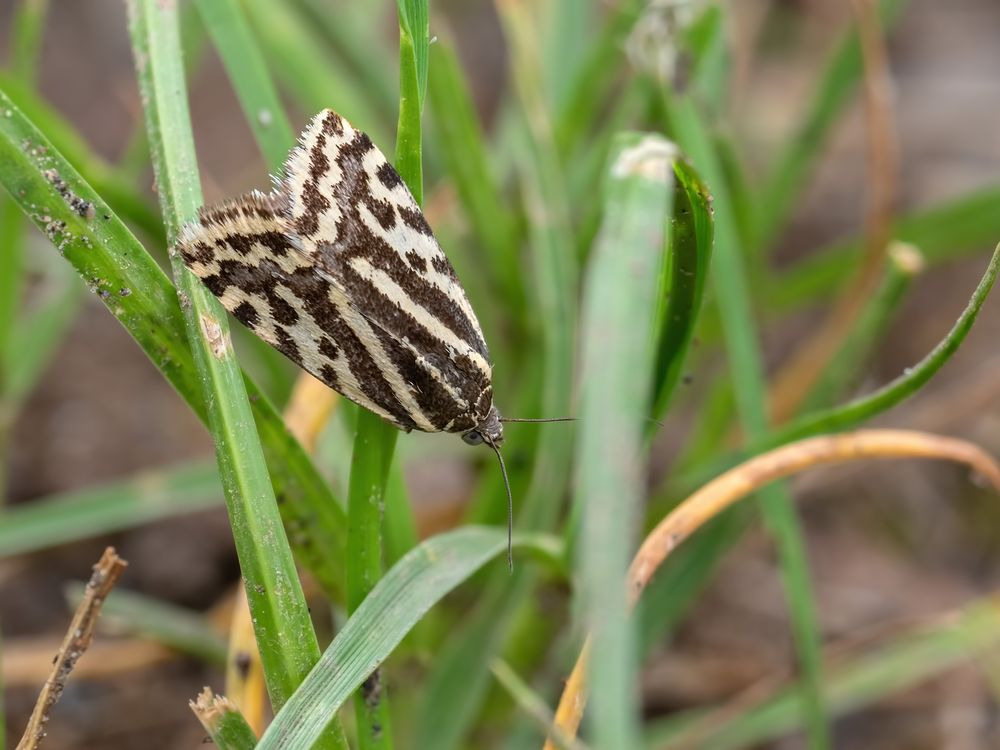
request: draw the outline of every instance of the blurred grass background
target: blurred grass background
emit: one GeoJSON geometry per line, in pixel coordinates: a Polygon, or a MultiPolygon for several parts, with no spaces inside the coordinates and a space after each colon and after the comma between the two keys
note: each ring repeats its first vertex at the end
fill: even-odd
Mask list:
{"type": "MultiPolygon", "coordinates": [[[[512,577],[500,561],[475,574],[501,547],[493,536],[441,537],[453,584],[472,579],[421,620],[419,614],[449,590],[426,585],[359,617],[402,624],[383,642],[357,624],[344,634],[376,652],[407,636],[382,671],[382,716],[341,712],[352,747],[539,747],[543,733],[494,678],[496,659],[553,707],[588,625],[610,628],[593,710],[601,718],[594,746],[983,747],[995,745],[996,501],[952,467],[900,464],[816,472],[721,520],[683,546],[644,595],[637,619],[601,623],[640,531],[732,459],[741,442],[767,443],[768,385],[810,340],[861,268],[873,182],[856,19],[848,3],[711,3],[443,2],[431,5],[427,29],[419,1],[398,5],[411,45],[400,45],[396,5],[336,1],[180,3],[176,17],[184,58],[168,45],[152,62],[185,70],[202,191],[208,203],[266,183],[299,127],[317,110],[331,106],[370,134],[422,191],[428,218],[468,290],[493,353],[498,407],[511,416],[581,414],[582,425],[510,425],[506,444],[519,530],[547,535],[522,539],[512,577]],[[665,190],[620,184],[613,169],[623,130],[663,133],[684,153],[665,190]],[[647,319],[628,326],[630,281],[602,272],[620,242],[637,253],[639,237],[660,245],[657,297],[647,319]],[[601,309],[625,314],[614,336],[643,370],[600,374],[601,309]],[[637,447],[623,486],[608,469],[621,441],[637,447]],[[400,70],[409,102],[424,100],[423,135],[412,110],[398,120],[400,70]],[[605,403],[587,382],[631,384],[605,403]],[[624,421],[605,422],[609,403],[624,421]]],[[[5,513],[0,517],[0,601],[8,740],[16,741],[65,619],[64,583],[79,578],[109,539],[131,563],[103,656],[86,657],[51,722],[48,747],[189,747],[204,735],[185,707],[205,682],[219,686],[231,590],[240,576],[208,433],[197,423],[205,402],[169,284],[142,251],[166,266],[166,237],[149,154],[184,160],[185,115],[147,133],[122,4],[2,0],[0,4],[0,88],[12,101],[6,169],[43,206],[53,190],[42,156],[12,164],[32,124],[70,164],[59,173],[83,197],[68,169],[77,171],[120,224],[108,228],[67,212],[66,263],[21,214],[28,200],[0,196],[0,436],[5,513]],[[111,309],[193,407],[190,411],[100,305],[111,309]]],[[[799,413],[835,406],[890,381],[943,338],[971,294],[1000,232],[996,63],[1000,10],[988,0],[881,3],[887,35],[898,168],[890,234],[923,258],[915,266],[883,253],[878,284],[799,413]]],[[[277,421],[297,375],[292,367],[236,326],[237,358],[265,395],[249,399],[322,648],[367,593],[345,576],[361,559],[376,578],[423,538],[460,524],[505,524],[505,498],[494,461],[450,436],[407,435],[398,440],[394,465],[352,463],[352,447],[388,439],[343,401],[318,443],[315,470],[277,421]],[[367,541],[344,534],[362,499],[357,471],[370,471],[385,488],[386,520],[367,541]]],[[[968,340],[926,389],[876,422],[965,436],[997,452],[997,302],[988,300],[968,340]]],[[[167,227],[193,207],[166,199],[167,227]]],[[[418,575],[424,563],[411,555],[393,571],[418,575]]],[[[189,101],[171,87],[172,106],[189,101]]]]}

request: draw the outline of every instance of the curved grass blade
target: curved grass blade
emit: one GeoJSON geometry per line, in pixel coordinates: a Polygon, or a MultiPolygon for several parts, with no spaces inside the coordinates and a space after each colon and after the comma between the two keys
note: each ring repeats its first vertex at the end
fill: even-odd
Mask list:
{"type": "MultiPolygon", "coordinates": [[[[98,296],[203,422],[208,418],[192,355],[184,334],[184,322],[174,287],[142,246],[107,205],[4,93],[0,90],[0,183],[98,296]]],[[[268,459],[272,479],[292,541],[299,556],[332,598],[342,601],[343,579],[340,570],[346,535],[344,512],[298,442],[288,433],[278,413],[251,380],[245,379],[257,427],[268,459]]]]}
{"type": "MultiPolygon", "coordinates": [[[[258,750],[310,747],[336,712],[369,675],[388,657],[396,646],[433,605],[488,562],[506,552],[507,539],[505,530],[482,527],[466,527],[428,539],[410,552],[384,576],[339,632],[314,669],[276,717],[258,744],[258,750]]],[[[514,535],[514,545],[520,549],[536,549],[547,556],[558,543],[547,537],[514,535]]]]}
{"type": "Polygon", "coordinates": [[[68,542],[121,530],[159,519],[190,513],[218,505],[221,500],[221,489],[215,464],[200,464],[173,469],[142,473],[124,482],[118,482],[98,488],[62,494],[21,504],[0,513],[0,557],[26,553],[68,542]]]}
{"type": "Polygon", "coordinates": [[[919,250],[908,244],[893,242],[888,246],[885,271],[878,287],[869,298],[854,327],[845,338],[840,349],[817,380],[800,410],[804,413],[826,408],[843,398],[856,383],[870,355],[884,338],[889,327],[917,276],[924,270],[925,265],[919,250]]]}
{"type": "Polygon", "coordinates": [[[923,359],[894,380],[873,393],[837,407],[804,416],[777,431],[770,437],[752,446],[755,452],[813,435],[844,430],[857,425],[891,408],[917,392],[951,357],[959,347],[971,328],[995,282],[1000,268],[1000,245],[998,245],[982,278],[966,307],[946,337],[923,359]]]}
{"type": "Polygon", "coordinates": [[[675,188],[673,211],[671,215],[670,252],[665,259],[663,288],[665,293],[661,294],[662,320],[655,357],[652,396],[652,416],[658,419],[665,414],[682,372],[687,352],[693,336],[710,268],[714,226],[710,194],[692,167],[679,159],[673,165],[675,188]]]}
{"type": "MultiPolygon", "coordinates": [[[[253,421],[244,382],[229,339],[228,324],[221,305],[176,255],[170,258],[178,290],[182,297],[187,336],[202,385],[226,503],[271,700],[276,710],[286,701],[319,657],[319,648],[281,520],[257,432],[250,428],[253,421]]],[[[202,202],[181,61],[177,6],[149,0],[131,0],[128,6],[133,49],[168,240],[175,241],[185,223],[194,220],[202,202]]],[[[347,747],[339,726],[334,722],[322,745],[347,747]]]]}

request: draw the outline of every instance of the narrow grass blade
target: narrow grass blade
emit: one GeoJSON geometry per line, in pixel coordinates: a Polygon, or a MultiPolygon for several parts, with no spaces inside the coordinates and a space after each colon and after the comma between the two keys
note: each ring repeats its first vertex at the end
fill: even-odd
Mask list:
{"type": "MultiPolygon", "coordinates": [[[[348,494],[348,523],[352,532],[348,540],[347,575],[347,603],[349,612],[357,611],[381,577],[383,570],[383,512],[388,478],[399,430],[367,410],[361,410],[358,415],[348,494]]],[[[395,158],[396,169],[418,203],[422,203],[423,191],[422,140],[421,118],[426,87],[429,37],[427,0],[398,0],[400,93],[395,158]]],[[[355,698],[359,745],[364,750],[381,750],[393,747],[388,695],[381,683],[381,674],[377,669],[367,680],[355,698]]],[[[401,504],[392,507],[395,512],[406,510],[401,504]]]]}
{"type": "Polygon", "coordinates": [[[879,285],[857,318],[857,322],[844,341],[839,352],[834,356],[816,382],[801,411],[806,412],[828,407],[844,396],[858,378],[870,354],[884,338],[890,323],[904,300],[914,280],[923,270],[925,265],[919,250],[913,246],[901,243],[893,243],[888,248],[885,273],[879,285]]]}
{"type": "MultiPolygon", "coordinates": [[[[224,666],[227,655],[226,638],[210,625],[203,615],[144,595],[124,590],[116,590],[105,600],[101,626],[109,625],[119,631],[150,639],[183,653],[189,654],[215,666],[224,666]]],[[[82,598],[85,586],[81,583],[66,585],[65,592],[68,601],[75,607],[82,598]]]]}
{"type": "MultiPolygon", "coordinates": [[[[761,193],[763,197],[760,203],[756,247],[769,244],[795,204],[805,180],[818,156],[828,134],[858,85],[863,71],[859,39],[856,29],[851,29],[833,53],[818,83],[813,89],[815,94],[796,133],[787,139],[785,149],[780,153],[761,193]]],[[[884,26],[889,27],[905,7],[905,0],[880,0],[880,10],[884,26]]]]}
{"type": "Polygon", "coordinates": [[[441,41],[432,46],[428,91],[430,108],[445,169],[453,182],[482,254],[492,283],[503,297],[505,306],[513,310],[523,310],[525,293],[517,262],[517,233],[510,207],[502,196],[490,167],[485,140],[455,52],[447,42],[441,41]]]}
{"type": "MultiPolygon", "coordinates": [[[[989,186],[938,204],[931,208],[900,218],[893,227],[892,236],[897,240],[918,246],[929,266],[960,259],[994,244],[1000,233],[1000,213],[995,209],[1000,203],[1000,187],[989,186]]],[[[819,251],[773,279],[764,294],[770,310],[780,312],[821,301],[834,292],[855,266],[863,251],[863,240],[854,239],[819,251]]]]}
{"type": "Polygon", "coordinates": [[[131,479],[97,488],[63,494],[18,505],[0,514],[0,556],[5,557],[30,552],[65,543],[125,529],[160,519],[194,512],[220,504],[222,492],[215,465],[203,464],[141,474],[131,479]]]}
{"type": "Polygon", "coordinates": [[[546,90],[550,99],[552,109],[557,112],[568,97],[585,57],[593,45],[593,35],[599,19],[599,6],[589,3],[580,3],[576,0],[552,0],[537,5],[540,24],[542,28],[543,50],[542,59],[546,90]]]}
{"type": "Polygon", "coordinates": [[[22,0],[16,4],[11,23],[11,33],[9,39],[9,57],[13,74],[28,85],[35,85],[46,20],[49,10],[50,0],[22,0]]]}
{"type": "MultiPolygon", "coordinates": [[[[534,50],[533,30],[522,3],[498,3],[511,49],[519,106],[514,127],[514,157],[518,166],[528,230],[530,292],[528,315],[540,325],[541,377],[532,383],[531,399],[545,416],[570,413],[575,354],[577,269],[573,231],[569,221],[568,196],[540,86],[541,72],[534,50]]],[[[531,593],[537,577],[515,560],[513,575],[497,569],[485,585],[486,590],[476,609],[440,649],[420,700],[414,746],[450,750],[460,745],[479,713],[491,682],[489,663],[511,636],[512,618],[531,593]]],[[[572,455],[572,432],[559,424],[538,426],[529,485],[518,508],[519,493],[514,495],[517,528],[547,531],[556,525],[560,507],[551,499],[562,496],[567,487],[572,455]]],[[[502,485],[494,483],[494,507],[503,507],[502,485]]]]}
{"type": "MultiPolygon", "coordinates": [[[[20,307],[23,271],[23,246],[27,224],[22,221],[22,214],[17,204],[4,193],[0,198],[0,277],[0,401],[8,401],[11,378],[10,369],[14,365],[13,358],[14,350],[11,346],[12,336],[20,307]]],[[[0,421],[0,432],[6,427],[0,421]]]]}
{"type": "Polygon", "coordinates": [[[308,112],[317,112],[326,107],[332,107],[355,126],[369,134],[376,143],[386,143],[389,138],[388,130],[367,96],[356,84],[348,72],[342,70],[325,50],[317,32],[296,13],[291,3],[262,0],[244,0],[242,4],[267,56],[272,62],[282,84],[308,112]]]}
{"type": "Polygon", "coordinates": [[[398,94],[393,77],[387,74],[392,66],[386,62],[391,59],[388,48],[381,44],[385,41],[380,29],[371,23],[371,5],[353,4],[331,6],[327,0],[298,0],[298,5],[306,23],[315,27],[320,31],[343,64],[350,78],[357,81],[366,98],[376,106],[379,114],[388,121],[395,113],[398,102],[398,94]]]}
{"type": "Polygon", "coordinates": [[[584,611],[594,645],[589,667],[592,678],[590,725],[595,748],[634,748],[639,742],[639,716],[631,694],[635,679],[636,658],[633,628],[623,583],[635,543],[644,463],[642,447],[655,352],[654,326],[658,272],[663,263],[668,219],[672,214],[674,145],[655,135],[625,134],[616,139],[605,187],[604,221],[586,277],[582,328],[583,370],[579,432],[576,453],[575,501],[582,511],[581,534],[576,556],[584,611]]]}
{"type": "Polygon", "coordinates": [[[522,711],[528,714],[544,736],[548,736],[559,750],[586,750],[586,746],[577,739],[568,737],[554,725],[554,714],[538,694],[533,691],[518,675],[507,662],[497,659],[490,665],[494,676],[507,693],[511,695],[522,711]]]}
{"type": "Polygon", "coordinates": [[[637,0],[620,0],[602,25],[598,39],[588,48],[586,59],[581,62],[570,86],[557,113],[555,124],[555,138],[561,154],[570,155],[574,153],[590,127],[597,120],[601,108],[608,105],[609,101],[614,95],[613,86],[624,65],[622,50],[627,36],[646,4],[637,0]]]}
{"type": "Polygon", "coordinates": [[[661,312],[654,367],[651,412],[654,418],[661,418],[666,412],[675,389],[681,378],[687,352],[693,337],[710,268],[714,224],[710,194],[692,167],[681,161],[673,163],[675,187],[669,232],[670,254],[664,257],[660,299],[661,312]]]}
{"type": "MultiPolygon", "coordinates": [[[[1000,639],[1000,606],[992,599],[974,604],[931,625],[914,628],[871,652],[831,666],[827,671],[826,694],[831,713],[841,716],[913,687],[939,674],[969,663],[970,658],[983,657],[995,650],[1000,639]]],[[[732,713],[724,708],[717,714],[711,711],[699,711],[664,721],[650,729],[647,744],[649,749],[664,750],[696,746],[722,749],[755,746],[775,740],[801,728],[803,693],[801,684],[795,684],[771,695],[745,710],[732,713]]]]}
{"type": "Polygon", "coordinates": [[[197,0],[196,5],[202,20],[227,71],[247,120],[271,170],[277,170],[284,161],[295,140],[295,135],[285,113],[263,58],[244,15],[242,8],[236,0],[197,0]]]}
{"type": "MultiPolygon", "coordinates": [[[[307,679],[275,718],[258,745],[258,750],[309,747],[342,705],[370,674],[380,665],[413,627],[434,604],[489,561],[505,553],[507,542],[506,532],[497,528],[466,527],[428,539],[408,554],[384,576],[339,632],[307,679]]],[[[551,542],[544,538],[515,536],[514,545],[529,548],[539,544],[546,553],[551,542]]]]}
{"type": "Polygon", "coordinates": [[[213,744],[221,750],[251,750],[256,744],[257,739],[252,729],[236,707],[223,696],[215,696],[209,688],[205,688],[196,701],[190,703],[192,710],[208,734],[213,744]]]}
{"type": "Polygon", "coordinates": [[[7,355],[5,370],[5,407],[10,415],[19,410],[21,404],[29,394],[74,321],[85,295],[85,288],[69,267],[52,265],[44,270],[44,280],[33,288],[33,306],[23,314],[11,332],[6,351],[7,355]]]}
{"type": "MultiPolygon", "coordinates": [[[[713,284],[723,326],[723,333],[737,408],[744,430],[752,441],[767,432],[766,399],[762,365],[737,230],[720,164],[708,136],[709,129],[690,98],[683,96],[668,104],[670,123],[678,141],[714,191],[716,245],[713,260],[713,284]]],[[[807,723],[810,747],[815,750],[829,746],[828,724],[822,700],[822,678],[819,651],[819,633],[803,542],[795,510],[787,493],[780,485],[759,492],[761,512],[776,542],[798,656],[808,684],[807,723]]]]}
{"type": "MultiPolygon", "coordinates": [[[[207,413],[192,355],[184,334],[184,322],[175,289],[159,267],[108,206],[15,105],[0,90],[0,183],[119,321],[202,421],[207,421],[207,413]]],[[[343,511],[297,441],[286,430],[279,414],[251,381],[246,381],[257,428],[265,447],[277,496],[282,497],[282,511],[301,560],[334,599],[343,599],[342,555],[347,537],[343,511]]]]}
{"type": "Polygon", "coordinates": [[[134,184],[120,175],[108,164],[95,155],[84,140],[70,124],[21,81],[0,70],[0,90],[38,127],[45,133],[46,137],[114,209],[121,216],[128,220],[150,238],[162,242],[164,235],[163,222],[154,209],[138,194],[134,184]]]}
{"type": "MultiPolygon", "coordinates": [[[[179,293],[186,299],[184,314],[188,339],[204,389],[210,431],[213,435],[223,487],[271,699],[276,711],[287,700],[320,655],[317,643],[267,471],[240,370],[233,355],[226,317],[221,305],[176,256],[171,258],[179,293]]],[[[129,3],[130,29],[161,203],[170,241],[175,241],[184,223],[195,219],[201,201],[180,51],[176,6],[158,4],[153,0],[134,0],[129,3]]],[[[347,747],[339,726],[335,722],[323,745],[347,747]]]]}

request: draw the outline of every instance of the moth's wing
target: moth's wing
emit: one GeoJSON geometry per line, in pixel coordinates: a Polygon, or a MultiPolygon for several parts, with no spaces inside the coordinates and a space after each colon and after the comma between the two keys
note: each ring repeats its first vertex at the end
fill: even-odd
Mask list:
{"type": "Polygon", "coordinates": [[[408,387],[398,378],[392,379],[387,357],[380,362],[369,344],[379,336],[346,300],[341,290],[317,273],[309,257],[297,247],[295,238],[286,232],[282,210],[282,196],[254,192],[200,212],[199,220],[184,228],[177,249],[188,266],[220,300],[225,308],[247,327],[311,374],[356,403],[405,430],[421,426],[411,416],[412,406],[408,387]]]}
{"type": "Polygon", "coordinates": [[[452,266],[435,239],[418,205],[394,168],[363,132],[357,130],[335,113],[326,109],[313,119],[286,163],[279,191],[288,198],[284,214],[302,252],[342,292],[347,303],[369,322],[400,375],[410,384],[421,412],[436,430],[461,431],[472,427],[485,417],[492,403],[491,366],[481,327],[452,266]]]}

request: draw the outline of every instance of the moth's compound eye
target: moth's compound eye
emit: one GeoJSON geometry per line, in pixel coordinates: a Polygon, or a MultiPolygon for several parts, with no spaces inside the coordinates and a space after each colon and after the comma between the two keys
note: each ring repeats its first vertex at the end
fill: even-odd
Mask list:
{"type": "Polygon", "coordinates": [[[472,430],[462,434],[462,439],[466,444],[473,445],[478,445],[483,443],[483,435],[477,430],[472,430]]]}

